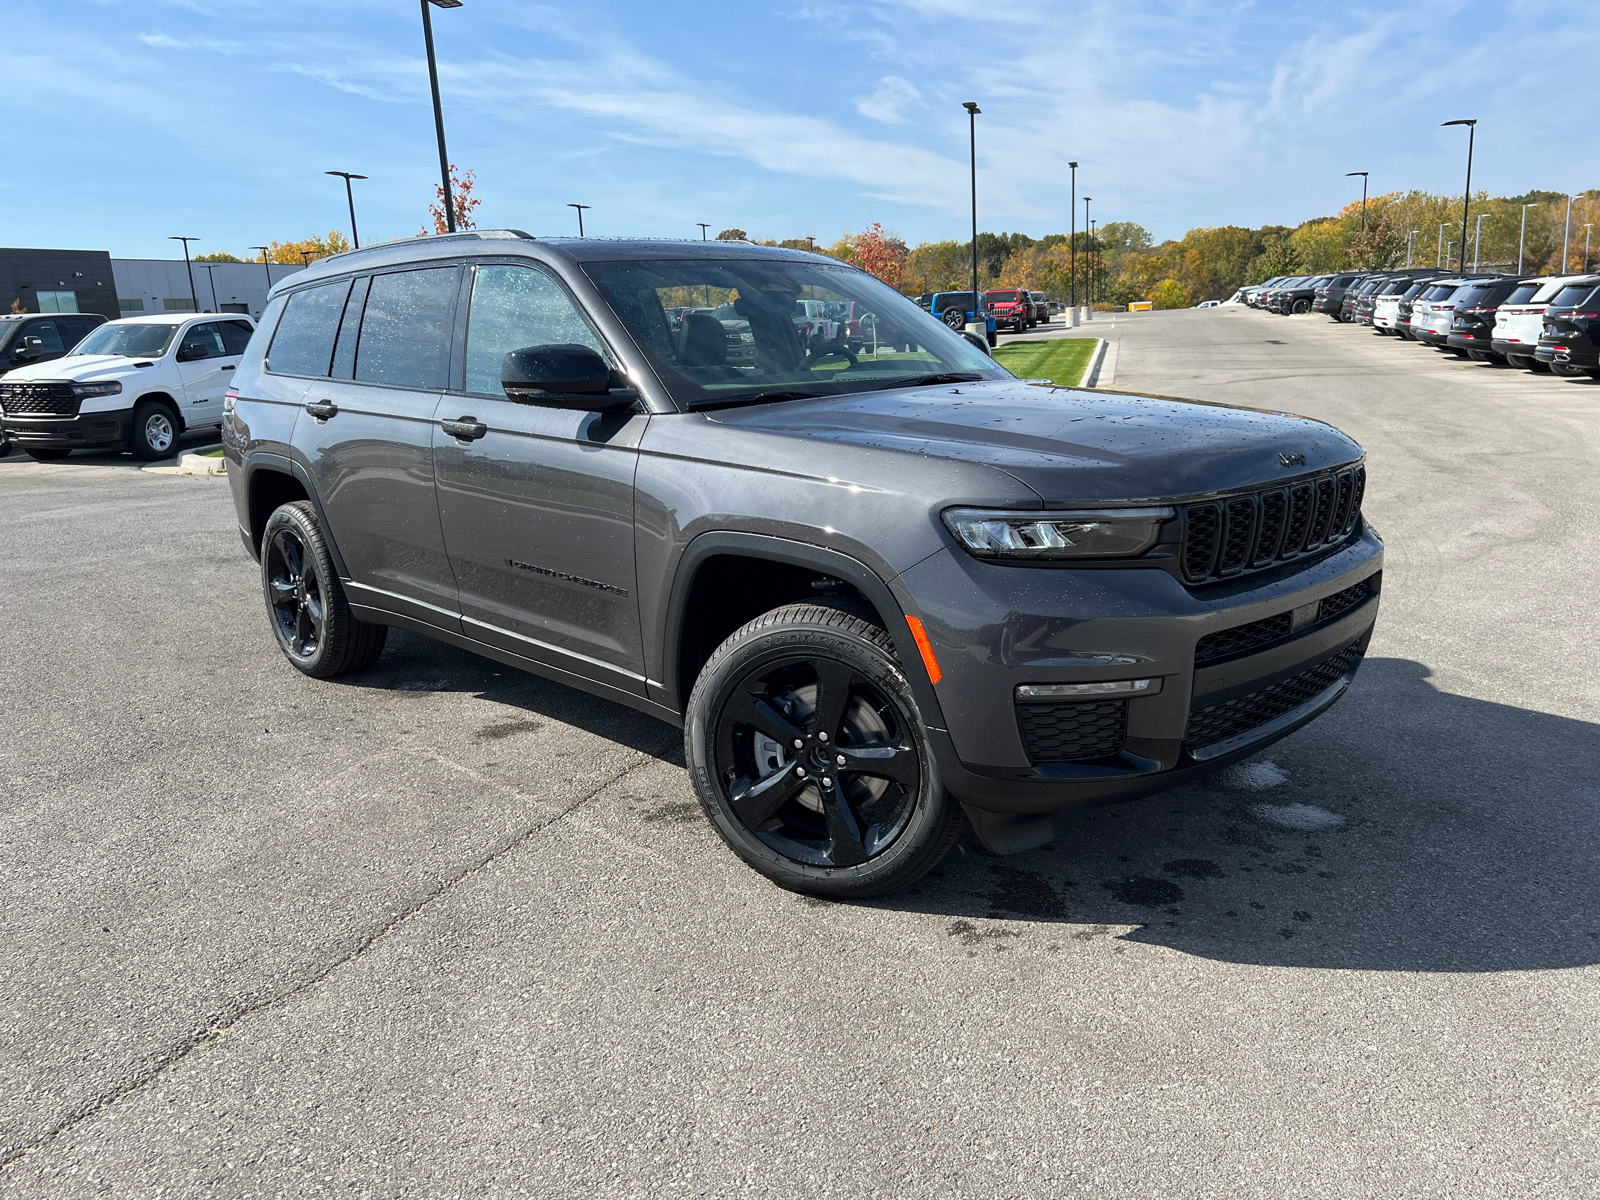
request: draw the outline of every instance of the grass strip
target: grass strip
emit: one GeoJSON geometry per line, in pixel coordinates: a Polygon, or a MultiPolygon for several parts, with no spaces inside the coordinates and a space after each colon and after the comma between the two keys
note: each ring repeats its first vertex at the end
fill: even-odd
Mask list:
{"type": "Polygon", "coordinates": [[[1099,342],[1093,338],[1068,338],[1014,343],[995,348],[994,358],[1019,378],[1048,378],[1059,385],[1077,387],[1099,342]]]}

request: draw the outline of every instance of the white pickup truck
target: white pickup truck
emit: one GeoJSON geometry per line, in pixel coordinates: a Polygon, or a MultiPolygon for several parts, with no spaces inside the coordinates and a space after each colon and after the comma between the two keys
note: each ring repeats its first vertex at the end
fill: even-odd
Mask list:
{"type": "Polygon", "coordinates": [[[12,371],[0,380],[0,439],[39,460],[61,459],[77,448],[109,449],[125,446],[141,459],[152,460],[174,454],[179,437],[190,430],[222,424],[224,399],[234,371],[256,326],[247,315],[143,316],[108,322],[91,331],[66,357],[12,371]]]}

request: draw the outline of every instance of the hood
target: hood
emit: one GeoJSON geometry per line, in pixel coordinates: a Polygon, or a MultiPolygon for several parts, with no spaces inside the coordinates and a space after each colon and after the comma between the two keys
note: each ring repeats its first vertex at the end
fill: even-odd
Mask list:
{"type": "Polygon", "coordinates": [[[117,355],[92,355],[88,356],[70,356],[17,368],[4,375],[7,382],[54,381],[89,382],[122,378],[134,372],[136,362],[154,362],[154,359],[133,358],[117,355]]]}
{"type": "Polygon", "coordinates": [[[1051,504],[1179,499],[1275,483],[1360,459],[1359,444],[1324,422],[1284,413],[1160,397],[1045,388],[1011,381],[983,381],[728,410],[711,414],[719,423],[765,433],[987,465],[1009,474],[1051,504]]]}

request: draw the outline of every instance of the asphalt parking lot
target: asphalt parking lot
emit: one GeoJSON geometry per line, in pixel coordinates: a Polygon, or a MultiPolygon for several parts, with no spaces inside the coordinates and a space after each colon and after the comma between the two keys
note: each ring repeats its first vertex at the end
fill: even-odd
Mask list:
{"type": "Polygon", "coordinates": [[[1368,514],[1388,544],[1379,630],[1356,688],[1332,713],[1222,779],[1130,805],[1061,817],[1053,846],[1004,860],[965,843],[915,889],[866,904],[823,904],[776,890],[733,858],[703,821],[685,779],[678,732],[645,717],[409,634],[397,634],[373,670],[344,683],[305,681],[278,657],[222,479],[150,475],[125,458],[0,459],[0,585],[8,634],[0,680],[0,1196],[87,1196],[1569,1197],[1600,1191],[1600,686],[1593,608],[1600,529],[1600,383],[1526,377],[1330,323],[1233,309],[1098,318],[1073,334],[1116,340],[1116,388],[1280,408],[1334,421],[1369,450],[1368,514]]]}

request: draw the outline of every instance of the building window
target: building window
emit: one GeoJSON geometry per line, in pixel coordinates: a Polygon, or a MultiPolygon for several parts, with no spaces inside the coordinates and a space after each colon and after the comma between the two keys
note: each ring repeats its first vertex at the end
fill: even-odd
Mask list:
{"type": "Polygon", "coordinates": [[[80,312],[75,291],[39,291],[37,295],[40,313],[75,313],[80,312]]]}
{"type": "Polygon", "coordinates": [[[190,298],[164,298],[163,303],[166,311],[194,311],[194,301],[190,298]]]}
{"type": "Polygon", "coordinates": [[[119,307],[122,312],[140,312],[144,311],[144,301],[140,298],[119,298],[119,307]]]}

